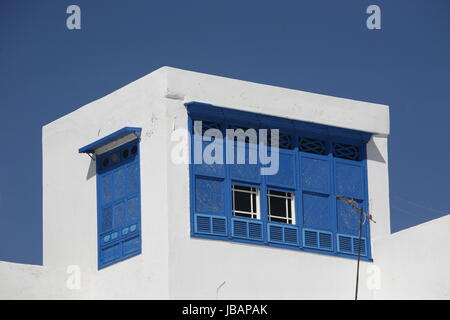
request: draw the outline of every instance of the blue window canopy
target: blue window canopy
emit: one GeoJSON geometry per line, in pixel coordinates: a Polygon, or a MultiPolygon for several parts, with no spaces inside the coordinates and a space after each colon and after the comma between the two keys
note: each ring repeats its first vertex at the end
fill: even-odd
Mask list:
{"type": "Polygon", "coordinates": [[[337,127],[298,120],[294,120],[287,117],[285,118],[252,112],[233,109],[196,101],[192,101],[184,103],[189,115],[192,119],[200,119],[220,122],[225,121],[233,122],[237,121],[243,124],[256,129],[261,128],[270,128],[284,130],[288,132],[293,131],[313,133],[323,138],[336,137],[366,143],[369,141],[372,135],[371,133],[356,130],[337,127]]]}
{"type": "Polygon", "coordinates": [[[125,127],[113,133],[94,142],[79,149],[79,153],[86,153],[90,155],[100,155],[105,153],[111,150],[121,146],[136,139],[140,139],[142,129],[135,127],[125,127]]]}

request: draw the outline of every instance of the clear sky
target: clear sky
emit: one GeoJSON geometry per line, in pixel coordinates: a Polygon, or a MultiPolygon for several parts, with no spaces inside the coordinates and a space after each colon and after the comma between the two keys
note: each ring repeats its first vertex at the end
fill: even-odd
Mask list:
{"type": "Polygon", "coordinates": [[[42,264],[42,171],[41,130],[42,126],[165,65],[206,73],[313,92],[390,105],[391,133],[389,141],[391,224],[393,232],[436,218],[450,212],[450,146],[450,0],[406,0],[372,1],[360,0],[256,1],[216,0],[166,1],[58,0],[50,1],[0,0],[0,135],[3,146],[0,160],[0,260],[42,264]],[[66,25],[66,7],[76,3],[81,9],[81,30],[67,30],[66,25]],[[373,3],[381,7],[381,30],[368,30],[366,26],[366,8],[373,3]]]}

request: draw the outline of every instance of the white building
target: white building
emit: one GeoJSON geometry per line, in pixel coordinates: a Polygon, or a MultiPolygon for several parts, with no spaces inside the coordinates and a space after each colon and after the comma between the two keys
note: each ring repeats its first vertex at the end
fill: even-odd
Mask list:
{"type": "MultiPolygon", "coordinates": [[[[359,298],[364,299],[448,299],[450,294],[450,245],[448,216],[390,235],[388,168],[389,111],[388,106],[321,95],[164,67],[43,127],[43,266],[39,266],[0,262],[0,299],[34,298],[53,299],[103,298],[172,299],[354,299],[359,227],[359,214],[337,196],[354,199],[359,206],[372,215],[376,223],[365,221],[362,232],[359,298]],[[202,120],[204,128],[215,128],[224,133],[226,128],[280,128],[279,171],[274,175],[260,175],[260,164],[199,164],[177,163],[177,150],[184,146],[193,157],[195,135],[183,140],[179,133],[191,132],[194,120],[202,120]]],[[[233,149],[226,147],[223,158],[233,149]]]]}

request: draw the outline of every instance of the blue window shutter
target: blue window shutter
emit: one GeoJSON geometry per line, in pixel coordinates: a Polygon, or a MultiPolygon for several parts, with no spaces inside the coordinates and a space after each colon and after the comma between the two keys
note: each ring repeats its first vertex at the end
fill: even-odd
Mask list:
{"type": "Polygon", "coordinates": [[[303,228],[303,246],[307,248],[331,251],[333,250],[333,237],[331,232],[320,230],[303,228]]]}
{"type": "Polygon", "coordinates": [[[195,128],[191,129],[193,133],[192,137],[193,141],[192,150],[197,152],[201,151],[201,155],[197,155],[201,158],[196,160],[202,160],[198,163],[194,162],[194,157],[192,157],[193,163],[193,169],[195,174],[200,175],[221,178],[225,178],[225,154],[224,145],[223,132],[219,123],[210,121],[202,121],[202,134],[206,133],[206,137],[202,137],[199,132],[195,132],[195,128]],[[218,149],[223,149],[222,157],[217,156],[221,163],[205,163],[204,153],[205,154],[216,156],[214,150],[218,149]],[[223,138],[215,137],[207,134],[214,131],[206,131],[210,129],[220,130],[223,138]],[[200,148],[196,149],[198,145],[200,148]]]}
{"type": "Polygon", "coordinates": [[[367,256],[368,252],[367,245],[367,238],[362,236],[360,240],[359,237],[350,235],[342,234],[337,234],[337,244],[338,252],[358,256],[359,244],[360,246],[360,256],[367,256]]]}
{"type": "Polygon", "coordinates": [[[289,245],[298,246],[299,244],[298,231],[298,227],[294,225],[291,225],[279,223],[267,223],[268,233],[268,238],[269,242],[282,244],[289,245]]]}
{"type": "MultiPolygon", "coordinates": [[[[254,154],[258,155],[258,147],[254,144],[237,142],[235,141],[234,145],[233,164],[229,164],[230,177],[235,180],[253,183],[261,183],[260,164],[258,160],[256,164],[250,163],[250,151],[254,154]],[[244,159],[244,164],[238,164],[238,154],[245,154],[244,159]]],[[[231,149],[230,145],[227,145],[227,151],[229,154],[229,159],[231,159],[231,149]]]]}
{"type": "Polygon", "coordinates": [[[254,219],[238,218],[231,218],[232,228],[232,236],[238,238],[246,239],[251,240],[263,240],[263,235],[262,230],[263,226],[262,222],[254,219]]]}
{"type": "Polygon", "coordinates": [[[301,181],[303,190],[307,191],[320,193],[325,194],[330,194],[330,162],[327,156],[323,156],[313,155],[307,154],[309,155],[302,155],[300,160],[301,162],[300,170],[301,174],[301,181]]]}
{"type": "Polygon", "coordinates": [[[193,191],[191,195],[192,224],[193,224],[192,232],[197,235],[219,237],[228,237],[228,223],[225,214],[225,209],[226,205],[225,200],[225,152],[222,125],[216,120],[207,120],[197,119],[203,123],[201,132],[195,127],[194,118],[190,126],[192,134],[191,143],[191,164],[190,168],[191,174],[191,187],[193,191]],[[222,152],[222,157],[217,159],[219,163],[207,163],[207,159],[204,156],[206,153],[212,157],[219,156],[216,152],[222,152]],[[211,130],[218,130],[222,134],[221,138],[217,132],[211,130]],[[196,158],[194,152],[201,152],[196,158]]]}
{"type": "Polygon", "coordinates": [[[335,162],[335,172],[336,190],[336,194],[350,198],[360,199],[364,199],[364,172],[361,163],[346,160],[336,159],[335,162]]]}
{"type": "Polygon", "coordinates": [[[225,202],[224,197],[224,181],[219,179],[197,176],[195,179],[195,208],[197,213],[223,214],[225,202]]]}
{"type": "Polygon", "coordinates": [[[295,189],[296,185],[296,171],[294,151],[292,150],[278,149],[279,155],[279,164],[278,173],[274,175],[267,175],[266,178],[267,184],[274,186],[281,187],[290,188],[295,189]]]}
{"type": "Polygon", "coordinates": [[[136,139],[126,144],[98,156],[96,160],[97,165],[98,219],[99,241],[98,239],[99,255],[98,261],[100,269],[138,254],[141,252],[141,237],[140,180],[139,157],[139,140],[136,139]]]}
{"type": "MultiPolygon", "coordinates": [[[[355,236],[359,235],[360,216],[360,212],[355,209],[352,209],[352,206],[341,200],[336,199],[337,220],[338,226],[338,232],[344,234],[355,236]]],[[[367,236],[367,227],[368,223],[367,220],[362,229],[362,236],[365,237],[367,236]]],[[[365,209],[364,203],[360,200],[355,200],[358,207],[365,209]]]]}
{"type": "Polygon", "coordinates": [[[212,235],[223,236],[227,235],[227,225],[226,218],[212,215],[196,214],[195,217],[195,232],[202,234],[212,235]]]}
{"type": "MultiPolygon", "coordinates": [[[[191,213],[191,235],[209,238],[269,245],[336,255],[354,257],[354,253],[359,247],[357,236],[359,224],[358,215],[351,212],[351,208],[345,203],[337,200],[337,194],[355,200],[367,211],[367,193],[366,144],[370,135],[350,130],[259,114],[218,107],[194,102],[186,104],[189,114],[189,125],[192,129],[193,119],[204,119],[204,131],[213,128],[222,130],[223,137],[222,146],[226,146],[224,161],[230,158],[230,151],[234,154],[234,164],[217,165],[213,164],[191,164],[190,169],[191,213]],[[279,144],[267,148],[278,147],[280,158],[278,174],[262,176],[260,163],[250,164],[249,150],[255,151],[259,159],[258,146],[249,142],[245,143],[234,141],[232,150],[225,131],[226,128],[235,129],[261,128],[270,129],[279,129],[280,137],[279,144]],[[296,225],[289,225],[268,220],[267,203],[267,189],[281,189],[295,194],[296,225]],[[260,191],[260,220],[232,216],[232,200],[231,187],[234,183],[257,187],[260,191]],[[245,164],[237,164],[238,150],[245,155],[245,164]]],[[[363,238],[361,242],[362,256],[370,259],[370,232],[368,222],[363,228],[363,238]]],[[[200,141],[202,152],[210,142],[200,141]]],[[[191,143],[191,151],[197,138],[194,134],[191,143]]]]}
{"type": "Polygon", "coordinates": [[[313,228],[331,230],[332,214],[331,216],[330,203],[329,196],[321,194],[315,193],[304,192],[302,201],[303,207],[303,225],[308,228],[313,228]]]}

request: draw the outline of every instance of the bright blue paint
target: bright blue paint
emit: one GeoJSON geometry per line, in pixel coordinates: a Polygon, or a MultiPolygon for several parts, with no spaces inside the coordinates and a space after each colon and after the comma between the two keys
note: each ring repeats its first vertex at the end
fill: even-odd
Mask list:
{"type": "Polygon", "coordinates": [[[334,215],[332,213],[330,205],[330,196],[328,195],[307,192],[303,192],[302,204],[303,221],[303,226],[311,228],[316,228],[328,230],[332,230],[332,223],[334,215]]]}
{"type": "Polygon", "coordinates": [[[269,222],[271,223],[267,223],[267,230],[269,242],[282,244],[287,245],[299,246],[299,236],[298,234],[299,230],[298,226],[273,222],[269,222]]]}
{"type": "MultiPolygon", "coordinates": [[[[336,236],[338,252],[345,254],[348,254],[357,256],[358,254],[358,247],[357,245],[360,237],[348,235],[338,233],[336,236]]],[[[360,255],[364,257],[365,256],[367,256],[367,250],[368,252],[367,246],[368,242],[366,237],[361,237],[361,248],[360,255]]]]}
{"type": "MultiPolygon", "coordinates": [[[[97,182],[98,239],[98,268],[100,269],[141,253],[141,242],[140,225],[141,221],[140,204],[140,182],[139,137],[104,154],[96,157],[97,182]]],[[[90,152],[106,142],[110,142],[122,136],[124,132],[130,133],[129,128],[124,128],[102,139],[100,143],[95,142],[84,148],[84,152],[90,152]]],[[[133,132],[140,132],[140,128],[132,128],[133,132]]]]}
{"type": "Polygon", "coordinates": [[[195,206],[197,212],[206,213],[212,213],[219,214],[224,213],[224,196],[223,194],[224,184],[223,180],[216,179],[207,177],[203,177],[197,176],[195,179],[195,206]]]}
{"type": "MultiPolygon", "coordinates": [[[[209,239],[218,239],[319,253],[350,258],[355,258],[354,252],[345,252],[339,249],[336,237],[337,233],[357,234],[359,226],[357,214],[351,212],[351,207],[336,198],[337,194],[356,198],[367,212],[367,180],[365,152],[364,144],[368,141],[368,135],[359,132],[290,120],[223,108],[202,103],[192,102],[186,104],[189,116],[188,128],[192,133],[194,120],[216,121],[207,125],[221,129],[224,135],[224,129],[231,127],[280,128],[284,130],[283,139],[285,148],[280,148],[280,170],[275,176],[261,176],[259,170],[260,164],[220,165],[220,170],[210,169],[207,165],[190,164],[191,204],[191,236],[209,239]],[[258,220],[232,216],[231,184],[260,188],[260,213],[262,217],[258,220]],[[268,221],[267,193],[268,189],[295,193],[296,225],[292,225],[268,221]],[[338,158],[333,155],[349,157],[345,152],[336,153],[334,148],[337,143],[354,145],[358,150],[358,161],[338,158]],[[212,232],[212,220],[216,216],[225,226],[221,234],[212,232]]],[[[366,222],[363,235],[366,242],[363,259],[371,261],[370,244],[370,230],[366,222]]],[[[235,148],[257,148],[253,145],[245,144],[239,146],[235,144],[235,148]]],[[[201,138],[192,134],[190,148],[192,152],[194,139],[201,138]]],[[[248,161],[248,151],[245,159],[248,161]]]]}
{"type": "Polygon", "coordinates": [[[307,248],[314,249],[332,251],[333,249],[333,233],[327,231],[315,229],[307,228],[303,228],[302,231],[303,246],[307,248]]]}
{"type": "Polygon", "coordinates": [[[232,217],[231,220],[232,230],[232,234],[231,232],[232,237],[240,238],[250,240],[263,240],[263,226],[262,222],[254,219],[249,219],[241,217],[232,217]]]}
{"type": "Polygon", "coordinates": [[[266,181],[268,185],[277,186],[285,188],[296,189],[296,176],[295,155],[289,150],[279,149],[279,170],[277,174],[268,176],[266,177],[266,181]]]}
{"type": "Polygon", "coordinates": [[[225,217],[221,217],[212,215],[200,214],[194,214],[194,229],[196,233],[203,234],[208,234],[218,236],[226,236],[228,228],[227,227],[227,222],[225,217]]]}

